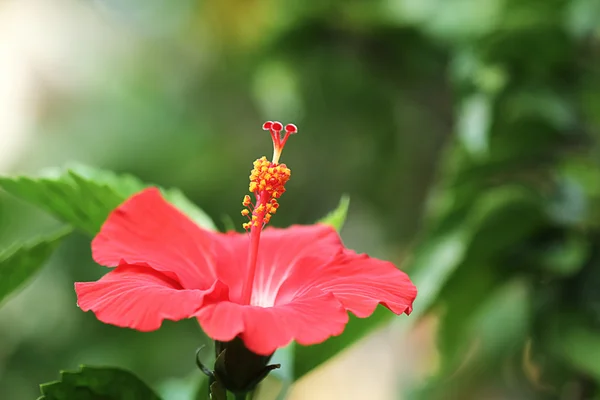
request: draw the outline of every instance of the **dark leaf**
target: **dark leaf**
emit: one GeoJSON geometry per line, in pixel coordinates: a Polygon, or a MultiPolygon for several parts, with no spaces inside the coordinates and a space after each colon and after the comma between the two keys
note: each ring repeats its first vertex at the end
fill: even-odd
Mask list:
{"type": "Polygon", "coordinates": [[[65,371],[61,372],[61,380],[40,385],[42,396],[37,400],[161,400],[158,396],[142,381],[130,372],[117,368],[108,368],[81,366],[80,371],[73,372],[65,371]]]}

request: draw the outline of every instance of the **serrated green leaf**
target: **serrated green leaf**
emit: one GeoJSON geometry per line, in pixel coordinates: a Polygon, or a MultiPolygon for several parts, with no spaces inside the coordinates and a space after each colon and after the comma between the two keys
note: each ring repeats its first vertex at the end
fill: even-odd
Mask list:
{"type": "Polygon", "coordinates": [[[46,236],[37,238],[27,243],[16,244],[0,252],[0,305],[5,298],[24,284],[38,272],[65,236],[71,232],[71,228],[65,228],[46,236]]]}
{"type": "Polygon", "coordinates": [[[318,223],[322,223],[331,226],[339,232],[342,228],[345,222],[350,202],[350,199],[348,195],[343,195],[336,209],[332,211],[323,218],[318,221],[318,223]]]}
{"type": "Polygon", "coordinates": [[[123,369],[81,366],[79,371],[61,371],[61,380],[40,385],[42,396],[37,400],[156,400],[161,400],[147,385],[132,373],[123,369]]]}
{"type": "MultiPolygon", "coordinates": [[[[37,177],[0,177],[0,187],[15,196],[39,207],[60,219],[89,234],[94,235],[98,231],[110,212],[130,196],[148,186],[131,175],[118,175],[110,171],[101,170],[81,165],[76,165],[63,169],[50,169],[44,175],[37,177]]],[[[161,189],[165,198],[201,226],[207,229],[215,230],[215,226],[211,219],[188,199],[177,189],[161,189]]]]}

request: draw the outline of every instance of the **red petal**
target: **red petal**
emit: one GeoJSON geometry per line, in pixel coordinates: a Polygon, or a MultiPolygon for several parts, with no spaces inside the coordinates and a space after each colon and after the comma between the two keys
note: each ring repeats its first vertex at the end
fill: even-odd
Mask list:
{"type": "Polygon", "coordinates": [[[147,266],[122,264],[96,282],[79,282],[75,284],[79,307],[84,311],[92,310],[100,321],[122,327],[127,327],[142,331],[150,331],[158,329],[164,319],[175,321],[191,317],[199,310],[207,296],[211,298],[227,298],[227,288],[217,280],[208,291],[183,289],[178,282],[147,266]]]}
{"type": "Polygon", "coordinates": [[[307,264],[312,268],[297,269],[281,288],[281,293],[316,287],[325,292],[332,293],[345,308],[361,318],[371,315],[379,303],[397,314],[405,313],[410,314],[417,293],[417,289],[406,274],[395,267],[392,263],[372,258],[364,254],[358,254],[346,249],[329,263],[321,265],[315,268],[314,264],[307,264]]]}
{"type": "MultiPolygon", "coordinates": [[[[323,225],[301,226],[297,225],[286,229],[268,228],[262,233],[260,243],[256,274],[254,280],[253,293],[251,304],[263,306],[273,306],[278,290],[292,270],[296,268],[298,263],[303,265],[310,260],[317,264],[327,263],[343,249],[340,239],[336,232],[323,225]]],[[[218,272],[218,278],[228,286],[230,291],[230,300],[234,302],[240,302],[243,281],[247,280],[247,269],[249,246],[250,242],[247,234],[229,233],[216,236],[214,248],[217,254],[218,272]]]]}
{"type": "Polygon", "coordinates": [[[209,289],[216,279],[216,266],[212,252],[212,248],[216,235],[199,227],[187,217],[163,199],[158,189],[149,188],[131,197],[111,213],[92,243],[92,252],[94,260],[101,265],[110,266],[118,265],[123,260],[129,264],[144,263],[170,276],[174,275],[185,289],[209,289]]]}
{"type": "Polygon", "coordinates": [[[332,294],[341,302],[344,307],[359,317],[365,317],[371,314],[379,302],[397,314],[410,313],[416,294],[416,289],[406,274],[396,268],[392,263],[371,258],[366,255],[358,255],[352,251],[345,249],[336,231],[325,224],[312,226],[295,226],[285,229],[266,229],[261,238],[257,271],[253,289],[252,304],[266,306],[288,301],[298,293],[315,287],[332,294]]]}
{"type": "MultiPolygon", "coordinates": [[[[334,230],[324,225],[316,225],[304,226],[296,225],[285,229],[269,228],[264,231],[261,236],[257,266],[253,289],[251,304],[266,307],[274,305],[280,288],[288,277],[292,275],[294,271],[309,268],[316,268],[320,265],[330,262],[343,248],[340,238],[334,230]]],[[[292,293],[282,301],[287,302],[296,293],[292,293]]],[[[244,253],[247,257],[247,245],[244,253]]],[[[236,299],[232,295],[232,302],[236,299]]]]}
{"type": "Polygon", "coordinates": [[[226,234],[219,234],[216,238],[214,245],[216,255],[218,279],[224,283],[229,287],[229,292],[230,300],[234,302],[240,302],[243,283],[247,280],[247,274],[249,246],[249,238],[247,234],[243,234],[231,232],[226,234]]]}
{"type": "Polygon", "coordinates": [[[228,302],[221,302],[204,306],[197,315],[200,324],[209,337],[221,341],[230,341],[239,334],[248,349],[258,354],[267,355],[295,340],[301,345],[309,345],[323,342],[329,337],[341,334],[348,320],[347,312],[331,294],[312,289],[298,296],[288,303],[270,307],[246,306],[228,302]]]}

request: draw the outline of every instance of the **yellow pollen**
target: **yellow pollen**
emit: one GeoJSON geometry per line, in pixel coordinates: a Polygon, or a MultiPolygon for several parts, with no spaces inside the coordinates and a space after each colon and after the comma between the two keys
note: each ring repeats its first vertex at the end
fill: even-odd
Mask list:
{"type": "Polygon", "coordinates": [[[297,133],[297,128],[294,124],[282,125],[281,123],[268,121],[263,125],[263,129],[270,131],[271,137],[273,141],[274,151],[272,161],[268,160],[266,156],[261,157],[253,162],[253,168],[249,176],[249,191],[254,195],[253,204],[249,195],[244,196],[242,204],[247,208],[241,211],[242,216],[250,217],[250,222],[243,224],[244,229],[248,230],[253,227],[261,227],[268,223],[279,207],[277,200],[286,191],[285,185],[289,180],[291,176],[291,170],[284,164],[279,162],[282,151],[290,135],[297,133]]]}
{"type": "Polygon", "coordinates": [[[253,162],[254,167],[250,175],[249,191],[253,193],[256,199],[256,205],[254,209],[251,209],[251,199],[249,195],[244,196],[242,204],[248,208],[241,211],[242,216],[247,216],[251,218],[251,222],[243,224],[244,229],[248,229],[251,227],[258,227],[262,224],[266,224],[270,222],[272,215],[275,214],[279,206],[277,200],[285,191],[285,185],[290,178],[291,172],[285,164],[276,164],[269,161],[266,157],[262,157],[253,162]]]}

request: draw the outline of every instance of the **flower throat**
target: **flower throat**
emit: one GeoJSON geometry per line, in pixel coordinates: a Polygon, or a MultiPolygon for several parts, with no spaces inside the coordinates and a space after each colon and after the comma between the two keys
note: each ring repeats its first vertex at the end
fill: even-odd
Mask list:
{"type": "Polygon", "coordinates": [[[285,191],[285,186],[291,175],[290,169],[284,164],[279,164],[279,159],[289,136],[297,132],[297,126],[288,123],[285,127],[279,122],[266,121],[263,125],[263,130],[269,130],[273,143],[273,156],[271,162],[264,156],[254,162],[250,177],[249,191],[254,195],[254,203],[249,195],[245,195],[242,203],[245,208],[240,212],[250,220],[243,224],[244,229],[249,232],[250,240],[250,248],[248,262],[248,277],[245,281],[242,291],[242,304],[250,304],[252,295],[253,282],[256,270],[257,258],[261,232],[264,227],[276,212],[279,206],[278,200],[285,191]]]}

